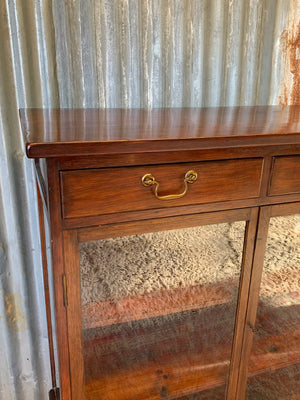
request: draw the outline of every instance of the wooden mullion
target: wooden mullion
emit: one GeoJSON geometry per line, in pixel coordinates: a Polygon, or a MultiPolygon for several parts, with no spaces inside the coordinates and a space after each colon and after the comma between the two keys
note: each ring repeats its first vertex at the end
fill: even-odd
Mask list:
{"type": "Polygon", "coordinates": [[[241,359],[241,352],[243,341],[243,334],[250,287],[251,270],[252,266],[255,241],[258,219],[259,209],[254,207],[251,211],[251,215],[250,219],[247,223],[245,235],[243,254],[238,302],[238,306],[236,314],[235,333],[233,345],[229,379],[228,383],[227,400],[234,400],[235,398],[236,389],[239,375],[239,370],[241,359]]]}
{"type": "Polygon", "coordinates": [[[253,260],[249,293],[244,330],[242,346],[240,360],[239,373],[237,385],[236,400],[241,400],[245,398],[246,386],[247,386],[248,366],[252,347],[256,318],[260,287],[264,263],[264,256],[266,247],[269,223],[271,212],[271,207],[261,207],[259,213],[253,260]]]}

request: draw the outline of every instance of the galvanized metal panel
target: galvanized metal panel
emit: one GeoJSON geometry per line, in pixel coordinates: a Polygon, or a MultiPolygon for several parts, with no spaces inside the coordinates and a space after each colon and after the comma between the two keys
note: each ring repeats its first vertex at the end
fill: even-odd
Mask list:
{"type": "Polygon", "coordinates": [[[0,387],[0,398],[25,400],[46,399],[51,385],[40,252],[35,188],[31,161],[25,159],[18,117],[18,107],[162,107],[275,104],[299,104],[300,68],[300,0],[74,0],[70,1],[30,0],[3,0],[0,4],[0,244],[0,338],[1,342],[0,387]]]}

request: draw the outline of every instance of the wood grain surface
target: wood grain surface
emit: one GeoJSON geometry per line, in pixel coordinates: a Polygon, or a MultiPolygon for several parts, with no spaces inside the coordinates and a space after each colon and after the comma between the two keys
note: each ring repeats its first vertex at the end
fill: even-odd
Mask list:
{"type": "Polygon", "coordinates": [[[300,106],[258,106],[254,107],[186,108],[170,109],[42,109],[31,109],[21,110],[20,115],[28,157],[59,157],[101,154],[139,153],[147,148],[146,152],[161,151],[178,151],[208,147],[229,147],[240,146],[244,144],[269,144],[300,143],[300,106]],[[243,144],[239,138],[243,137],[243,144]]]}
{"type": "Polygon", "coordinates": [[[269,196],[280,195],[295,193],[300,193],[300,155],[296,156],[274,157],[271,180],[270,185],[269,192],[269,196]]]}
{"type": "Polygon", "coordinates": [[[110,214],[118,212],[155,209],[194,204],[254,198],[259,196],[262,170],[262,158],[215,161],[196,163],[187,163],[156,166],[148,166],[106,169],[96,169],[65,171],[61,173],[61,185],[63,212],[64,218],[84,217],[103,214],[110,214]],[[183,182],[185,175],[188,170],[195,170],[198,175],[197,181],[192,184],[188,184],[187,194],[183,198],[172,200],[159,200],[154,196],[153,187],[143,187],[142,178],[146,173],[151,173],[159,183],[159,195],[182,193],[184,187],[183,182]],[[231,184],[227,185],[230,180],[231,184]]]}
{"type": "MultiPolygon", "coordinates": [[[[51,306],[46,292],[47,313],[55,312],[61,400],[136,400],[177,399],[202,391],[205,400],[205,392],[215,389],[219,399],[244,400],[248,375],[253,378],[264,375],[265,371],[299,366],[299,312],[294,319],[287,318],[291,308],[269,309],[263,316],[262,324],[280,320],[280,333],[257,335],[257,311],[269,221],[271,216],[299,213],[300,189],[300,106],[258,106],[254,107],[233,107],[177,109],[33,109],[19,110],[27,156],[38,160],[36,167],[41,193],[48,211],[53,268],[48,267],[53,276],[55,310],[50,310],[51,306]],[[237,303],[232,300],[230,284],[217,287],[210,285],[198,290],[174,291],[164,296],[122,299],[122,319],[117,321],[116,310],[107,303],[104,317],[94,305],[81,311],[78,251],[79,242],[170,229],[244,219],[247,223],[241,274],[237,303]],[[199,180],[189,186],[186,196],[169,202],[156,199],[152,188],[142,186],[141,177],[149,172],[160,182],[159,195],[182,193],[184,174],[191,169],[197,170],[199,180]],[[137,326],[144,317],[150,322],[166,319],[159,328],[155,323],[146,330],[137,326]],[[42,158],[46,158],[47,175],[40,169],[42,158]],[[126,323],[136,327],[130,334],[125,330],[126,323]],[[135,321],[130,316],[129,309],[136,307],[135,321]],[[121,325],[124,329],[120,335],[114,328],[121,325]],[[98,334],[99,329],[107,330],[107,335],[98,334]],[[63,278],[68,285],[64,290],[63,278]]],[[[46,269],[45,239],[42,233],[43,261],[46,269]]],[[[52,365],[52,378],[55,383],[55,370],[52,365]]],[[[40,196],[40,211],[42,219],[42,202],[40,196]]]]}

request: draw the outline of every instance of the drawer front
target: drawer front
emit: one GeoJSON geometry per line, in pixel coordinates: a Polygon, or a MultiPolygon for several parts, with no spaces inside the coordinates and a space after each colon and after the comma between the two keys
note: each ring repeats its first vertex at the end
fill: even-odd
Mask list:
{"type": "Polygon", "coordinates": [[[200,204],[214,202],[255,198],[259,196],[263,158],[250,158],[228,160],[145,166],[61,171],[62,210],[64,218],[74,218],[101,215],[122,212],[200,204]],[[187,184],[188,188],[186,195],[178,199],[166,200],[158,200],[154,194],[154,186],[146,187],[142,185],[142,176],[151,173],[159,183],[158,195],[162,196],[173,194],[182,193],[184,189],[184,177],[188,170],[195,170],[198,175],[197,181],[192,184],[187,184]]]}
{"type": "Polygon", "coordinates": [[[274,157],[270,184],[268,193],[270,196],[300,193],[300,155],[293,156],[282,156],[274,157]]]}

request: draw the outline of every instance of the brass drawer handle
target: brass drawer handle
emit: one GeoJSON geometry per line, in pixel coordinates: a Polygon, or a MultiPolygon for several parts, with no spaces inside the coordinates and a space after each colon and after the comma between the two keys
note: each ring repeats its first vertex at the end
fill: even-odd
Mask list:
{"type": "Polygon", "coordinates": [[[147,187],[149,186],[156,185],[155,188],[154,193],[156,198],[160,200],[168,200],[177,199],[183,197],[187,192],[188,187],[188,183],[192,184],[193,183],[197,180],[197,172],[190,170],[185,174],[184,183],[184,191],[181,193],[177,194],[173,194],[161,196],[158,194],[159,182],[156,181],[154,176],[151,174],[146,174],[142,177],[142,181],[143,185],[147,187]]]}

